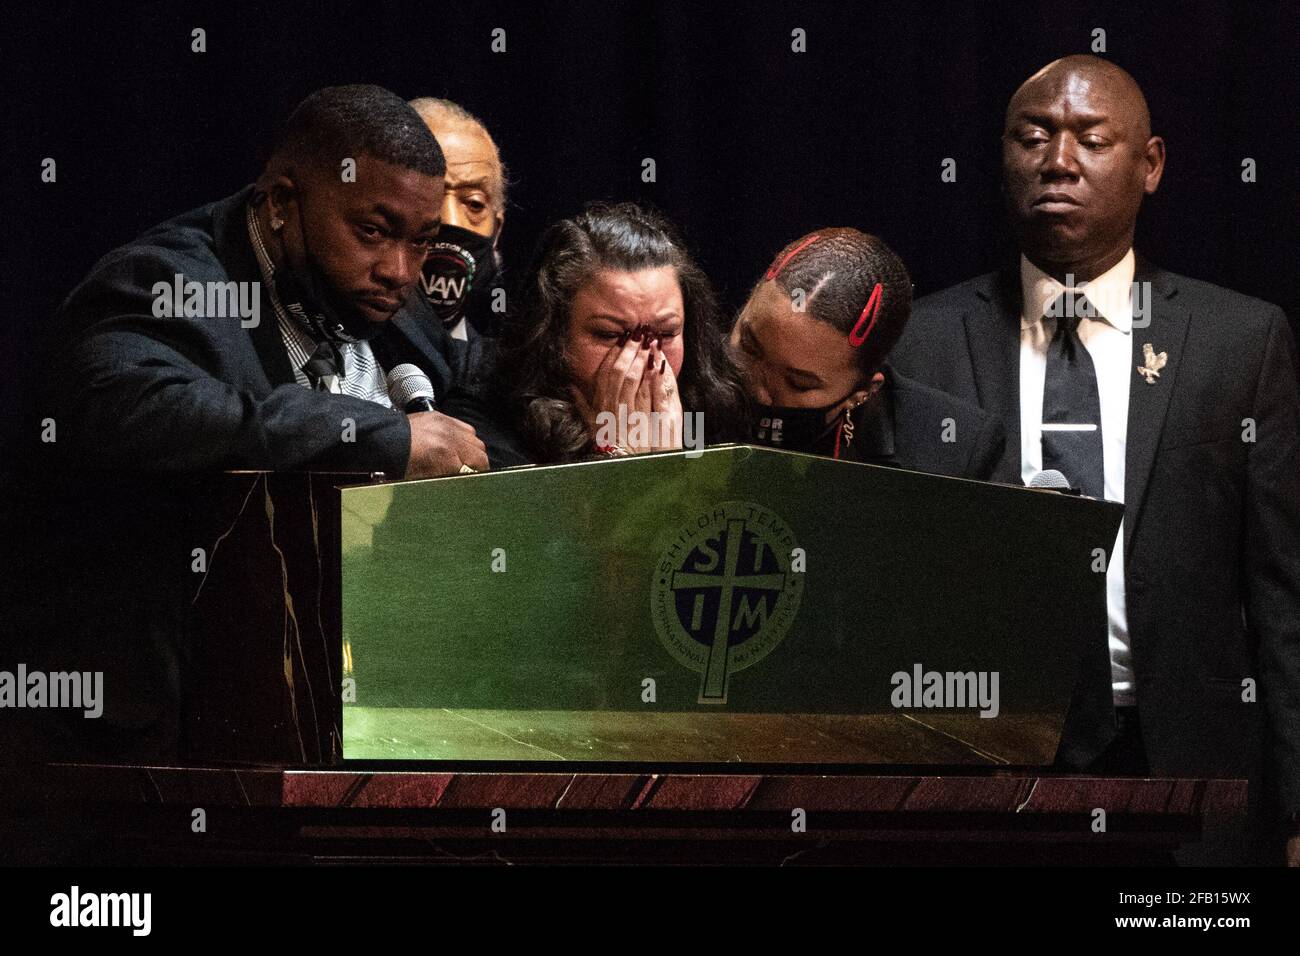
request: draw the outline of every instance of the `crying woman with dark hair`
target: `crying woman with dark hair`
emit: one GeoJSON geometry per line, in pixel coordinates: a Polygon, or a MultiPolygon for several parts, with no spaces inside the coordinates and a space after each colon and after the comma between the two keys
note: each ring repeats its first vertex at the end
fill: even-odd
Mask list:
{"type": "Polygon", "coordinates": [[[743,373],[751,401],[751,442],[778,448],[938,474],[984,480],[1020,481],[1000,465],[1006,437],[1000,421],[981,409],[897,374],[886,360],[910,318],[912,282],[901,260],[880,239],[851,228],[826,228],[807,235],[782,248],[754,288],[731,330],[730,342],[743,373]]]}
{"type": "Polygon", "coordinates": [[[744,389],[725,342],[710,284],[665,218],[633,204],[596,204],[547,228],[525,279],[521,302],[499,343],[494,369],[469,404],[459,405],[454,395],[443,410],[475,425],[495,468],[516,464],[569,462],[602,455],[620,455],[701,447],[706,443],[743,440],[746,430],[744,389]]]}

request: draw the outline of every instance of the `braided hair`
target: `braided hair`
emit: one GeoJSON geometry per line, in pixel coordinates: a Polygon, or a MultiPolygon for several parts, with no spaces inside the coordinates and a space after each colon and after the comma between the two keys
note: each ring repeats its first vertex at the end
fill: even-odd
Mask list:
{"type": "Polygon", "coordinates": [[[911,279],[901,260],[881,239],[850,227],[820,229],[785,246],[774,260],[763,281],[773,281],[793,299],[802,298],[805,310],[815,320],[827,323],[845,335],[857,349],[859,367],[865,379],[877,372],[900,337],[910,314],[912,295],[911,279]]]}

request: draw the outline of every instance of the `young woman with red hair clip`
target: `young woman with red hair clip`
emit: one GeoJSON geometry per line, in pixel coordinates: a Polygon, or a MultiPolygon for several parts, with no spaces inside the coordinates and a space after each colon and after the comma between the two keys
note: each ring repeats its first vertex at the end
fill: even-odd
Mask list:
{"type": "Polygon", "coordinates": [[[910,314],[912,294],[911,278],[900,259],[878,238],[851,228],[826,228],[797,239],[780,251],[751,293],[732,328],[730,342],[744,375],[751,402],[751,442],[784,449],[980,480],[1014,480],[1016,476],[997,473],[1006,437],[999,422],[978,408],[896,374],[887,363],[887,355],[898,340],[910,314]]]}

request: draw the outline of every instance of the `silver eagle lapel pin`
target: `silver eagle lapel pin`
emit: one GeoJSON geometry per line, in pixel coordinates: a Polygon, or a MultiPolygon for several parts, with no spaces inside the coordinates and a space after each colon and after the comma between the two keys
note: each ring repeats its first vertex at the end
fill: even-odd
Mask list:
{"type": "Polygon", "coordinates": [[[1167,353],[1162,351],[1156,354],[1151,343],[1144,343],[1143,348],[1144,365],[1137,367],[1137,372],[1145,378],[1147,384],[1155,384],[1156,379],[1160,377],[1160,371],[1167,363],[1167,353]]]}

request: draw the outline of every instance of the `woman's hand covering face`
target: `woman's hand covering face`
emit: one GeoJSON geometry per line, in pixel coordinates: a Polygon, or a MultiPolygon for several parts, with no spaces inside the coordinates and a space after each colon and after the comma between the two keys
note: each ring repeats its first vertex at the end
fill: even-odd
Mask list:
{"type": "Polygon", "coordinates": [[[575,385],[572,389],[575,401],[593,434],[600,439],[612,425],[616,445],[632,453],[682,448],[682,409],[676,376],[661,347],[660,339],[648,329],[638,328],[621,336],[607,351],[595,373],[588,398],[575,385]]]}
{"type": "Polygon", "coordinates": [[[682,409],[677,379],[683,364],[684,307],[676,269],[666,266],[632,272],[601,271],[578,290],[571,305],[567,351],[573,397],[599,444],[619,444],[629,451],[665,450],[682,447],[682,409]],[[614,427],[601,433],[602,420],[614,427]]]}

